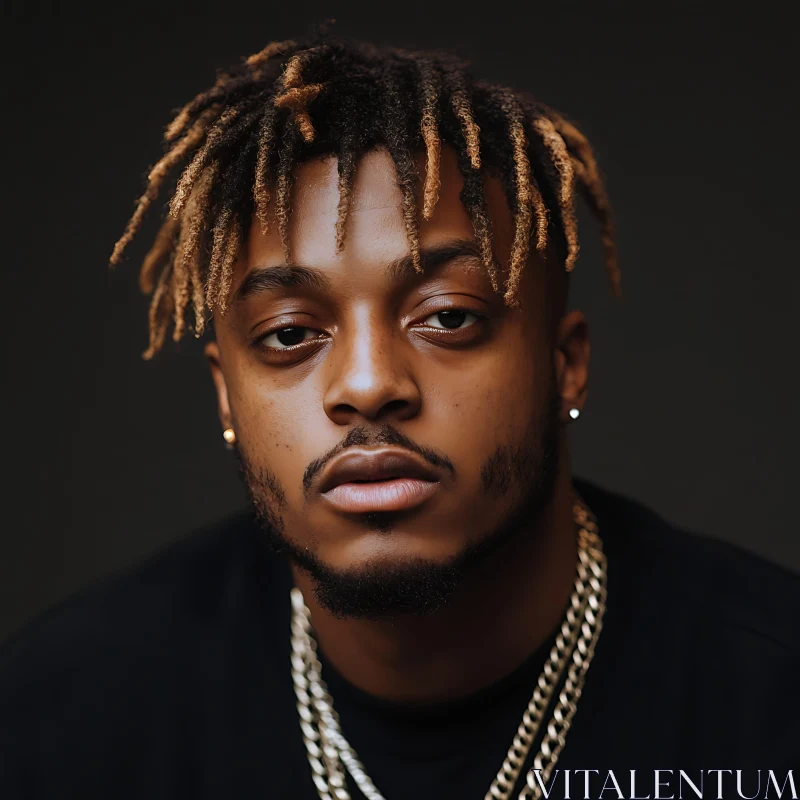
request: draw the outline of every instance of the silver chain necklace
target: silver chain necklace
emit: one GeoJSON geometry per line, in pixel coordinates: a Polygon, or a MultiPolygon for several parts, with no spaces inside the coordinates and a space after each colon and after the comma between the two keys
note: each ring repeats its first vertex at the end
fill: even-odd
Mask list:
{"type": "MultiPolygon", "coordinates": [[[[557,687],[563,683],[540,745],[519,795],[519,800],[539,800],[565,743],[602,627],[606,604],[606,561],[595,518],[581,498],[576,496],[572,511],[578,531],[578,558],[575,582],[561,627],[503,763],[485,796],[485,800],[509,800],[538,733],[557,687]]],[[[343,735],[332,698],[323,679],[308,609],[299,588],[291,589],[292,610],[291,631],[291,668],[301,729],[314,782],[321,800],[351,800],[345,778],[347,771],[366,800],[385,800],[370,778],[354,750],[343,735]]]]}

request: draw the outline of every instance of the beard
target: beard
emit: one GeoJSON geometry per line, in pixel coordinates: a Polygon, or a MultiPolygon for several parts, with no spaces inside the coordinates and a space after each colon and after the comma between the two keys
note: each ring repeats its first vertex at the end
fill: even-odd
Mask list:
{"type": "MultiPolygon", "coordinates": [[[[333,569],[309,550],[301,548],[288,536],[282,514],[286,506],[285,494],[276,474],[253,465],[239,446],[235,448],[242,477],[259,523],[269,544],[312,578],[316,602],[337,617],[384,619],[401,614],[422,615],[432,614],[445,603],[466,573],[480,565],[523,530],[529,529],[549,506],[554,494],[559,467],[560,397],[553,388],[541,418],[530,425],[520,444],[500,444],[481,466],[481,484],[487,500],[497,502],[509,496],[515,498],[515,503],[498,525],[445,561],[436,561],[420,558],[394,563],[379,562],[352,569],[333,569]]],[[[375,512],[364,515],[366,523],[378,531],[389,533],[399,512],[375,512]]],[[[408,444],[406,438],[386,425],[372,442],[408,444]]],[[[364,434],[361,430],[356,436],[363,443],[364,434]]]]}

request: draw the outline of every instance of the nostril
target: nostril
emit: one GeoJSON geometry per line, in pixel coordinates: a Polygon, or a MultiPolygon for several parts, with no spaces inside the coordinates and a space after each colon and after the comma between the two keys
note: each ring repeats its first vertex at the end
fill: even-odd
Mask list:
{"type": "Polygon", "coordinates": [[[421,402],[418,392],[414,392],[410,389],[401,391],[402,387],[390,387],[382,389],[373,386],[374,391],[353,391],[351,387],[336,384],[325,400],[325,410],[330,419],[339,424],[348,424],[357,418],[372,422],[385,422],[407,420],[419,413],[421,402]]]}

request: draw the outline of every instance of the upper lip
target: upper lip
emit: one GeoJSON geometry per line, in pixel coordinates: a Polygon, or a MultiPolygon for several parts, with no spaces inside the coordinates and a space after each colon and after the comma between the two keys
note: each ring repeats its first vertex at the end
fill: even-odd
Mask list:
{"type": "Polygon", "coordinates": [[[396,448],[369,449],[353,448],[337,456],[329,462],[322,474],[319,492],[324,493],[343,483],[354,481],[376,481],[397,478],[414,478],[430,481],[438,481],[438,476],[435,470],[422,459],[409,451],[396,448]]]}

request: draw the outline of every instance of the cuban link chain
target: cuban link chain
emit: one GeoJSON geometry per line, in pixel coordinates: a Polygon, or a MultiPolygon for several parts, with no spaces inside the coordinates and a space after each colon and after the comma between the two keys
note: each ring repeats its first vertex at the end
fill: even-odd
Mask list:
{"type": "MultiPolygon", "coordinates": [[[[602,627],[606,603],[606,561],[595,518],[581,498],[576,496],[573,513],[578,532],[578,558],[575,582],[561,627],[505,759],[483,800],[509,800],[558,686],[563,684],[537,753],[518,798],[522,800],[541,800],[542,793],[535,771],[546,786],[565,743],[602,627]]],[[[291,589],[292,610],[291,631],[291,670],[303,738],[314,782],[321,800],[350,800],[345,779],[345,768],[367,800],[385,800],[368,775],[355,752],[342,733],[338,715],[323,678],[308,609],[299,588],[291,589]]]]}

